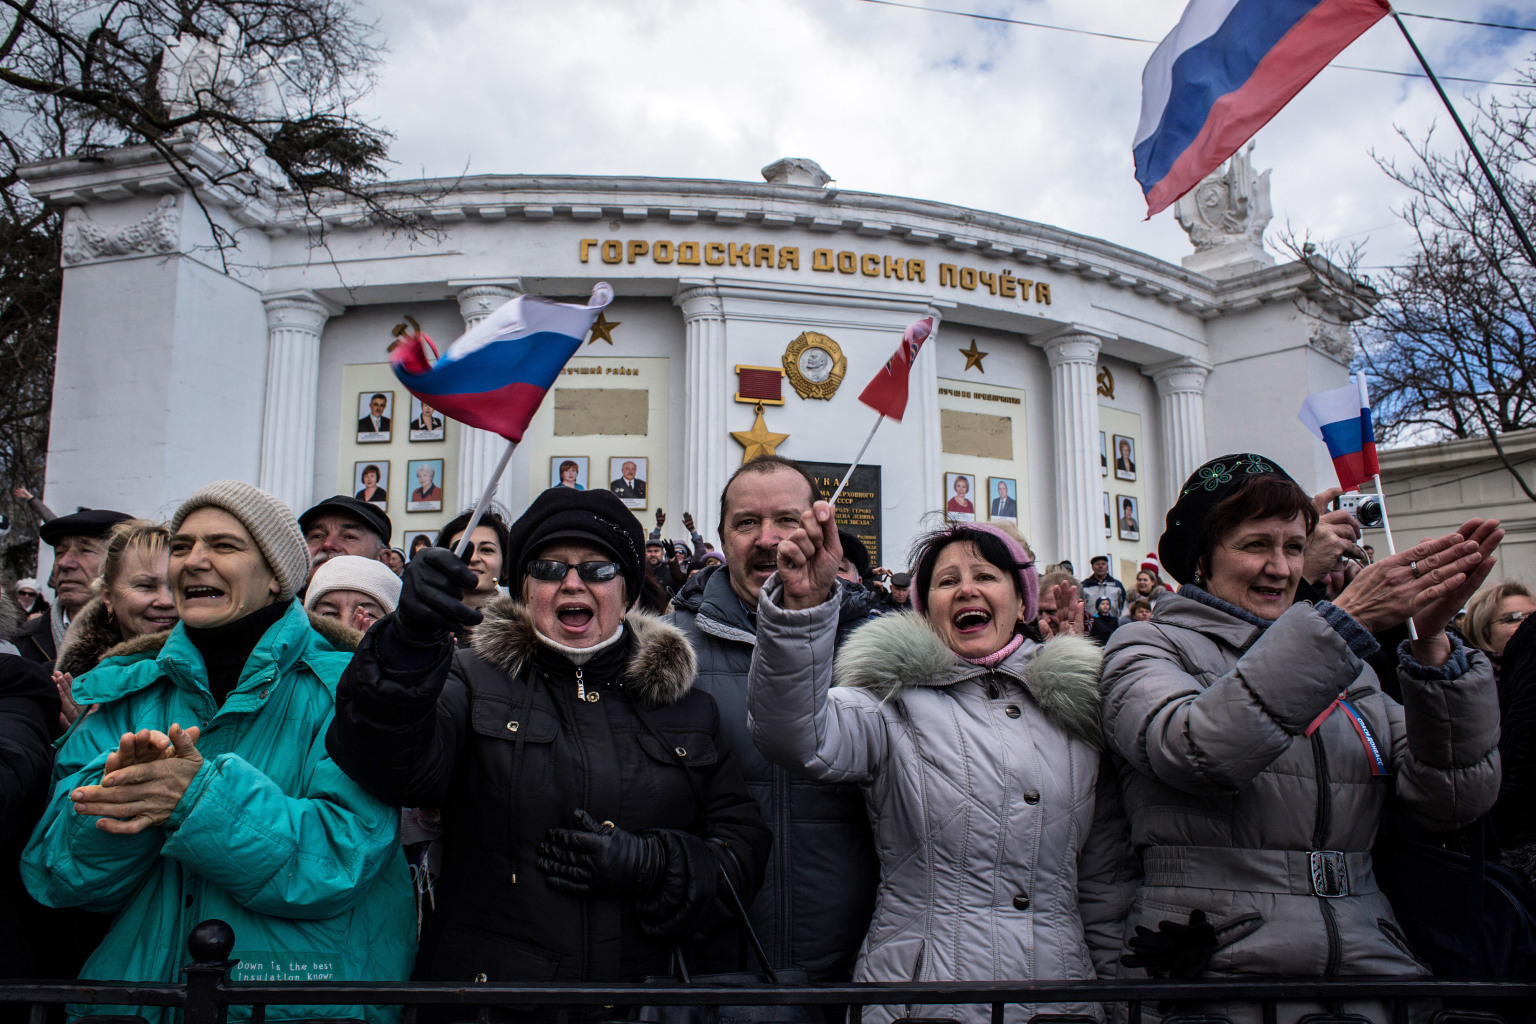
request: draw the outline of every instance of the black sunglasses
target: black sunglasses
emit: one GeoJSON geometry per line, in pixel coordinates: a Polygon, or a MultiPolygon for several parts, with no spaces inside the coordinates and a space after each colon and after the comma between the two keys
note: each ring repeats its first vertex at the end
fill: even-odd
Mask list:
{"type": "Polygon", "coordinates": [[[619,576],[621,567],[616,561],[588,561],[573,566],[562,561],[542,559],[529,562],[527,569],[528,575],[537,580],[548,582],[563,582],[571,568],[576,569],[579,579],[588,583],[603,583],[612,581],[619,576]]]}

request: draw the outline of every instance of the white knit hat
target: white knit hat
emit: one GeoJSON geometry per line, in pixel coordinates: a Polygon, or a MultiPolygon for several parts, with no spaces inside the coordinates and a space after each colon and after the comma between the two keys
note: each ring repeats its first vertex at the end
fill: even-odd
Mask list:
{"type": "Polygon", "coordinates": [[[375,599],[387,613],[395,610],[402,587],[402,580],[383,562],[358,556],[345,555],[333,557],[322,564],[309,584],[304,603],[306,610],[312,609],[321,596],[331,591],[346,590],[361,592],[375,599]]]}
{"type": "Polygon", "coordinates": [[[291,509],[279,499],[260,489],[238,480],[219,480],[205,486],[184,501],[172,517],[170,529],[175,534],[189,514],[202,507],[215,507],[226,511],[242,523],[255,541],[280,587],[279,600],[289,600],[302,587],[309,571],[310,555],[303,534],[291,509]]]}
{"type": "Polygon", "coordinates": [[[40,580],[34,578],[22,578],[15,581],[13,586],[13,590],[29,589],[37,592],[41,592],[40,580]]]}

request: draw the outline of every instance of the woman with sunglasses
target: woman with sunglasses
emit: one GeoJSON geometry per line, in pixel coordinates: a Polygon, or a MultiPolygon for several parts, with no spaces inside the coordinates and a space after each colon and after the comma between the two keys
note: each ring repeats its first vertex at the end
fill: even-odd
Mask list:
{"type": "MultiPolygon", "coordinates": [[[[326,741],[335,762],[372,793],[399,806],[440,807],[444,837],[435,911],[423,937],[414,976],[421,980],[475,982],[632,982],[667,973],[675,951],[693,972],[736,968],[736,942],[694,941],[732,926],[726,882],[748,903],[759,886],[771,838],[721,732],[714,701],[693,686],[695,657],[681,632],[632,609],[644,572],[644,536],[636,518],[610,491],[550,488],[509,528],[507,573],[513,594],[472,610],[461,599],[478,577],[447,549],[424,550],[406,569],[399,607],[370,630],[338,686],[336,716],[326,741]],[[474,624],[473,645],[455,650],[450,631],[474,624]]],[[[518,1007],[518,1021],[554,1016],[518,1007]]],[[[623,1015],[611,1008],[593,1010],[592,1020],[623,1015]]]]}

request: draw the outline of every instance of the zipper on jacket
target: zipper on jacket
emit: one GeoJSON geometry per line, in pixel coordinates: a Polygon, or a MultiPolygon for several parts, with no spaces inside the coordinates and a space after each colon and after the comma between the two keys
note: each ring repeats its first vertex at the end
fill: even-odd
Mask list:
{"type": "MultiPolygon", "coordinates": [[[[1317,807],[1312,846],[1314,850],[1324,849],[1331,826],[1331,783],[1326,752],[1321,728],[1310,737],[1313,752],[1317,790],[1317,807]]],[[[1329,897],[1317,896],[1327,936],[1328,954],[1324,972],[1325,977],[1335,977],[1340,969],[1342,954],[1342,941],[1335,911],[1329,897]]]]}
{"type": "Polygon", "coordinates": [[[776,886],[775,897],[778,905],[775,913],[776,955],[775,969],[793,967],[792,955],[793,943],[791,920],[792,907],[790,849],[793,844],[791,833],[792,814],[790,807],[788,771],[773,765],[774,804],[777,814],[776,837],[783,837],[783,841],[776,839],[772,848],[776,886]]]}
{"type": "Polygon", "coordinates": [[[584,681],[583,670],[581,666],[576,666],[577,699],[582,703],[586,703],[586,694],[584,686],[584,681]]]}

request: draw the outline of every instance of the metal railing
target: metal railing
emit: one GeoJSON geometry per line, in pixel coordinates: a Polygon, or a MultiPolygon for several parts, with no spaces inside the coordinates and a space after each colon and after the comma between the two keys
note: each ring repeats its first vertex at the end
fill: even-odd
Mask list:
{"type": "Polygon", "coordinates": [[[181,1011],[182,1024],[224,1024],[229,1006],[252,1006],[252,1024],[262,1024],[268,1006],[403,1006],[410,1017],[416,1007],[464,1007],[464,1020],[473,1020],[489,1006],[568,1008],[708,1005],[757,1006],[839,1006],[912,1005],[987,1004],[993,1024],[1002,1024],[1007,1004],[1126,1003],[1128,1024],[1140,1024],[1144,1004],[1245,1001],[1261,1003],[1266,1024],[1275,1022],[1277,1003],[1300,1000],[1332,1005],[1361,1000],[1378,1000],[1391,1004],[1393,1022],[1406,1022],[1408,1005],[1429,999],[1458,1009],[1439,1011],[1441,1024],[1531,1024],[1536,1021],[1536,981],[1475,981],[1454,979],[1357,977],[1347,978],[1090,981],[866,983],[728,987],[689,985],[372,982],[230,982],[234,933],[223,921],[198,924],[187,944],[191,957],[183,984],[100,981],[52,982],[0,981],[0,1010],[19,1004],[31,1006],[30,1024],[44,1024],[50,1008],[61,1005],[169,1007],[181,1011]]]}

